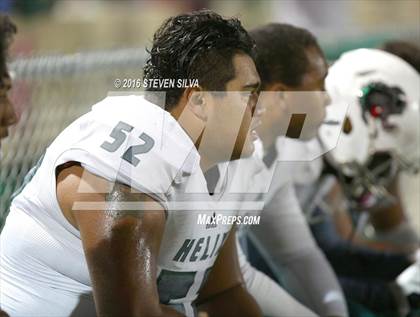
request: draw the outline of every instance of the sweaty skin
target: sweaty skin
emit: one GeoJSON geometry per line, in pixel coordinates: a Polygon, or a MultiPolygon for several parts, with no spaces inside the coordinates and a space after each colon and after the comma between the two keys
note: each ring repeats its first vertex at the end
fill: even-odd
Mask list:
{"type": "MultiPolygon", "coordinates": [[[[91,278],[96,308],[98,316],[184,316],[168,307],[160,304],[157,291],[156,278],[157,257],[165,223],[165,214],[163,208],[155,201],[147,195],[137,192],[122,184],[116,183],[108,194],[101,194],[112,186],[109,182],[86,171],[79,164],[67,165],[57,173],[57,197],[64,215],[70,223],[80,231],[91,278]],[[120,202],[131,202],[129,201],[155,203],[155,211],[127,211],[115,210],[120,202]],[[71,210],[75,201],[80,202],[98,202],[105,203],[104,210],[86,211],[71,210]],[[78,193],[79,186],[83,178],[83,186],[88,186],[94,194],[78,193]]],[[[208,280],[201,291],[198,303],[202,304],[199,308],[212,316],[249,316],[255,317],[262,316],[260,309],[244,287],[237,254],[234,231],[232,230],[217,259],[208,280]]]]}
{"type": "Polygon", "coordinates": [[[117,183],[113,185],[103,179],[88,172],[78,165],[73,165],[61,170],[57,177],[57,197],[63,213],[70,223],[80,231],[82,241],[92,283],[97,316],[162,316],[175,317],[183,315],[159,303],[156,280],[156,260],[158,253],[165,222],[165,214],[163,208],[149,196],[134,191],[127,186],[117,183]],[[131,201],[153,203],[157,205],[155,211],[133,211],[115,210],[122,201],[129,202],[131,201]],[[75,201],[82,202],[98,202],[105,203],[104,210],[81,211],[73,210],[72,206],[75,201]],[[84,186],[89,186],[93,193],[78,193],[79,186],[83,176],[84,186]],[[111,193],[104,194],[104,186],[113,186],[111,193]]]}

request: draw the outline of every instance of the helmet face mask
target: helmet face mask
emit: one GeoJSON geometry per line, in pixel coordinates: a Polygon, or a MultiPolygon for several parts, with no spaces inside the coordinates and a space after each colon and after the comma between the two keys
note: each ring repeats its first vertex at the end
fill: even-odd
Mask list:
{"type": "Polygon", "coordinates": [[[352,209],[374,211],[375,209],[388,207],[395,203],[395,199],[391,193],[387,189],[389,185],[393,182],[398,171],[398,167],[397,160],[387,152],[378,152],[371,156],[366,165],[363,165],[356,162],[348,163],[344,163],[344,165],[337,169],[337,174],[342,185],[347,198],[352,209]],[[352,177],[345,174],[346,170],[352,170],[352,177]]]}
{"type": "MultiPolygon", "coordinates": [[[[419,168],[420,156],[419,99],[420,75],[414,68],[398,57],[380,50],[370,49],[358,49],[344,54],[331,66],[326,81],[326,87],[334,106],[349,105],[345,120],[352,129],[343,129],[334,149],[327,153],[325,158],[336,171],[350,203],[355,207],[371,210],[396,202],[387,189],[399,171],[417,172],[419,168]]],[[[324,125],[320,127],[319,136],[322,143],[330,145],[328,126],[324,125]]]]}

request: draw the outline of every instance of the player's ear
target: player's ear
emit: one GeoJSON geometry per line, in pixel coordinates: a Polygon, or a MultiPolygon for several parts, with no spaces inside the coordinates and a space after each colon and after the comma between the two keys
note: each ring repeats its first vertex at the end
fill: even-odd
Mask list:
{"type": "Polygon", "coordinates": [[[206,99],[205,94],[201,87],[195,87],[193,88],[187,88],[185,92],[188,100],[187,105],[192,113],[198,118],[203,121],[207,121],[207,114],[206,99]]]}

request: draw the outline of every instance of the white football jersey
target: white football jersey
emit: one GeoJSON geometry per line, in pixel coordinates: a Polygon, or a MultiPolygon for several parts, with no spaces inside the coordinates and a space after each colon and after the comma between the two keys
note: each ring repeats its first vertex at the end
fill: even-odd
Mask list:
{"type": "Polygon", "coordinates": [[[278,137],[275,144],[275,150],[272,160],[268,166],[264,162],[266,154],[260,139],[258,139],[254,142],[255,148],[254,154],[252,157],[233,162],[229,166],[229,172],[231,176],[230,183],[230,192],[242,192],[241,200],[252,200],[261,202],[261,210],[265,202],[265,205],[272,200],[274,196],[280,189],[289,184],[299,184],[312,183],[319,177],[322,167],[322,159],[318,157],[314,159],[321,151],[319,143],[316,139],[304,142],[283,137],[278,137]]]}
{"type": "Polygon", "coordinates": [[[296,315],[313,316],[309,309],[323,316],[332,315],[347,316],[346,306],[342,292],[334,273],[313,238],[296,196],[294,185],[299,182],[304,183],[311,183],[318,177],[321,171],[322,163],[320,159],[310,160],[320,153],[316,140],[305,142],[280,137],[276,140],[275,151],[269,150],[264,153],[261,141],[256,144],[256,152],[262,161],[258,162],[252,158],[240,161],[241,170],[237,174],[246,184],[246,178],[250,179],[248,192],[259,193],[254,198],[263,205],[261,209],[256,209],[256,213],[261,212],[261,220],[258,226],[241,226],[241,230],[246,230],[247,235],[267,262],[274,274],[281,278],[284,285],[298,301],[291,300],[291,296],[268,280],[266,276],[257,271],[248,264],[244,256],[239,256],[239,263],[249,292],[257,301],[265,315],[276,316],[296,315]],[[271,297],[263,296],[267,289],[261,290],[261,285],[270,289],[278,297],[271,297]],[[257,162],[258,168],[252,168],[257,162]],[[303,307],[299,302],[308,306],[303,307]]]}
{"type": "Polygon", "coordinates": [[[27,176],[23,189],[13,200],[1,238],[1,279],[0,298],[1,306],[11,316],[94,316],[95,312],[90,279],[80,237],[80,232],[69,223],[61,212],[56,196],[56,167],[70,161],[80,162],[85,169],[110,181],[118,181],[150,195],[162,204],[167,212],[167,219],[158,259],[158,276],[157,280],[160,302],[169,305],[189,316],[195,315],[192,303],[211,268],[232,226],[220,224],[214,225],[198,224],[198,214],[214,217],[219,212],[229,215],[236,214],[235,208],[221,211],[220,205],[227,182],[222,164],[219,168],[221,176],[214,195],[209,195],[205,178],[199,166],[199,155],[192,141],[173,117],[161,108],[147,101],[142,96],[110,96],[93,106],[91,111],[75,121],[62,132],[47,149],[43,157],[27,176]]]}

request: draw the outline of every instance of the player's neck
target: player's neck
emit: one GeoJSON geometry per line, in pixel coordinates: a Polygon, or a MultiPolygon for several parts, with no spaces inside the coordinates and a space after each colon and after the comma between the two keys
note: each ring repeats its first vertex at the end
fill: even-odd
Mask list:
{"type": "Polygon", "coordinates": [[[269,149],[274,145],[276,141],[278,136],[274,134],[273,133],[272,129],[266,129],[265,126],[261,126],[257,128],[257,133],[263,144],[264,152],[265,152],[269,149]]]}

